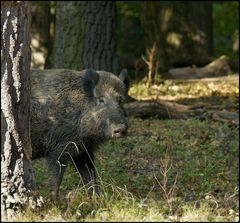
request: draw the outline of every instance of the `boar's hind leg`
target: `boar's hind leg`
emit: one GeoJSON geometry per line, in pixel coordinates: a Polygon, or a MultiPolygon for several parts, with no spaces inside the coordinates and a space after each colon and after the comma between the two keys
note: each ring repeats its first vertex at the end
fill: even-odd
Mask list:
{"type": "Polygon", "coordinates": [[[89,153],[89,155],[85,153],[83,153],[78,156],[73,158],[76,166],[81,176],[84,185],[91,187],[98,193],[99,192],[98,189],[95,184],[96,179],[94,163],[94,158],[92,153],[89,153]],[[89,156],[90,154],[90,158],[89,156]]]}
{"type": "Polygon", "coordinates": [[[51,192],[52,199],[55,204],[58,200],[59,194],[59,188],[65,171],[67,167],[67,165],[60,161],[58,162],[57,160],[53,160],[49,158],[47,158],[48,172],[49,176],[49,185],[51,192]]]}

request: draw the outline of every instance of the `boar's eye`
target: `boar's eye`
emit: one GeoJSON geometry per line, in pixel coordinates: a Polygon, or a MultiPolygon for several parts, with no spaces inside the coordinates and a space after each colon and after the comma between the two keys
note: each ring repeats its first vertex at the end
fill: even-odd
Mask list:
{"type": "Polygon", "coordinates": [[[106,101],[104,97],[102,96],[101,95],[98,99],[98,104],[100,104],[104,105],[106,101]]]}

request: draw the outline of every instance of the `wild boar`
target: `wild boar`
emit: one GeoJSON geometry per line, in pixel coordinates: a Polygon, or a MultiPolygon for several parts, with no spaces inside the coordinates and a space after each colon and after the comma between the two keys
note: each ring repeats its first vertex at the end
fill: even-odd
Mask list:
{"type": "Polygon", "coordinates": [[[31,104],[32,108],[31,125],[31,136],[33,151],[32,158],[45,157],[47,161],[49,178],[50,189],[54,200],[57,200],[60,186],[64,172],[68,164],[73,160],[82,178],[85,185],[93,185],[95,180],[94,161],[94,151],[104,142],[109,139],[122,137],[126,135],[128,126],[126,116],[122,106],[124,99],[127,94],[128,82],[126,71],[121,72],[119,76],[113,74],[105,71],[97,71],[90,69],[79,71],[60,69],[58,70],[32,71],[32,89],[31,104]]]}

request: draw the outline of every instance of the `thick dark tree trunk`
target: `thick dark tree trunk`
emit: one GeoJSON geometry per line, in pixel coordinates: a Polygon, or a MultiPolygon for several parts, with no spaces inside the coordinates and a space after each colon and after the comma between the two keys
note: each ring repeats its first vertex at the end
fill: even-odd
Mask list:
{"type": "Polygon", "coordinates": [[[1,218],[10,220],[15,217],[19,210],[27,204],[29,200],[29,193],[33,183],[33,174],[30,160],[32,151],[30,137],[30,57],[31,59],[30,46],[29,28],[30,20],[30,3],[25,1],[1,1],[1,29],[2,33],[1,38],[1,218]]]}
{"type": "Polygon", "coordinates": [[[88,68],[92,68],[98,70],[103,70],[116,73],[118,70],[118,63],[116,55],[115,29],[116,15],[116,7],[115,2],[107,1],[80,1],[82,2],[74,1],[58,1],[56,7],[56,26],[55,39],[52,60],[52,68],[67,68],[77,70],[82,70],[88,68]]]}

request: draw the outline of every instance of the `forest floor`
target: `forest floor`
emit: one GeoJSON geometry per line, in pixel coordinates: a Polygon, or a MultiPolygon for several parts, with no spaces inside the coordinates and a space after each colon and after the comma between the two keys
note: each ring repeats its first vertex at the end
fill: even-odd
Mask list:
{"type": "Polygon", "coordinates": [[[182,104],[204,106],[206,111],[201,119],[193,117],[186,120],[169,119],[163,120],[152,117],[147,119],[129,118],[129,134],[126,138],[108,142],[97,152],[96,159],[97,176],[101,191],[99,195],[88,192],[81,187],[80,179],[73,166],[67,169],[60,191],[63,198],[57,208],[48,201],[49,193],[47,189],[47,173],[43,159],[34,162],[37,178],[37,189],[46,201],[45,207],[40,211],[28,211],[21,217],[20,221],[166,221],[197,221],[232,222],[239,221],[239,130],[239,122],[233,121],[223,118],[214,118],[214,114],[220,111],[239,113],[239,75],[231,75],[217,79],[203,80],[167,80],[148,87],[144,82],[133,84],[129,92],[132,97],[139,99],[156,99],[173,101],[182,104]]]}

